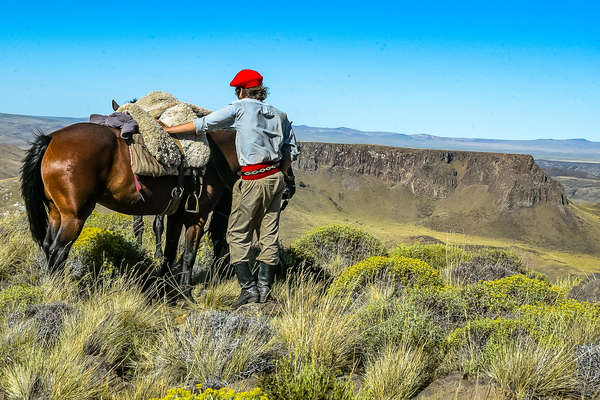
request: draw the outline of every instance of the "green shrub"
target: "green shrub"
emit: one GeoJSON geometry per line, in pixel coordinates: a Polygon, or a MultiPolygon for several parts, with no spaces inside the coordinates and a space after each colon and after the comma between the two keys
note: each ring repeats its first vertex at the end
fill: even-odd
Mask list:
{"type": "Polygon", "coordinates": [[[305,261],[312,267],[323,271],[329,276],[334,277],[346,267],[371,256],[382,256],[387,255],[387,251],[381,242],[372,235],[352,226],[346,225],[329,225],[313,229],[303,234],[293,243],[292,248],[298,258],[305,261]]]}
{"type": "Polygon", "coordinates": [[[557,287],[552,286],[540,280],[528,278],[519,274],[492,281],[487,281],[475,284],[468,285],[462,289],[462,295],[466,302],[470,314],[474,317],[483,317],[493,318],[505,315],[515,310],[519,306],[526,304],[555,304],[565,299],[565,295],[564,291],[557,287]]]}
{"type": "Polygon", "coordinates": [[[527,323],[530,328],[531,335],[539,342],[557,343],[558,342],[562,343],[566,342],[574,345],[600,341],[600,304],[596,303],[579,302],[572,299],[567,300],[553,305],[544,304],[530,305],[524,305],[518,308],[518,316],[527,323]]]}
{"type": "Polygon", "coordinates": [[[429,315],[436,325],[446,333],[465,323],[471,316],[468,309],[468,304],[463,295],[461,289],[448,286],[429,286],[427,287],[421,287],[409,288],[402,297],[401,301],[411,304],[412,307],[429,315]]]}
{"type": "Polygon", "coordinates": [[[91,227],[100,228],[105,230],[116,231],[129,235],[133,235],[133,217],[129,215],[113,212],[108,213],[104,212],[93,211],[86,221],[85,227],[91,227]]]}
{"type": "Polygon", "coordinates": [[[293,359],[285,358],[276,363],[274,374],[264,376],[261,380],[261,385],[269,396],[269,399],[278,400],[304,400],[308,399],[323,400],[352,400],[354,399],[351,381],[338,381],[332,371],[328,368],[324,366],[311,363],[303,363],[293,359]]]}
{"type": "Polygon", "coordinates": [[[0,313],[6,313],[17,309],[22,310],[28,305],[40,301],[43,295],[43,290],[39,287],[28,285],[17,285],[4,289],[0,291],[0,313]]]}
{"type": "Polygon", "coordinates": [[[436,358],[441,354],[444,342],[444,332],[437,322],[432,318],[430,312],[418,310],[413,303],[406,302],[402,299],[382,299],[365,304],[356,311],[356,318],[360,327],[361,335],[361,349],[363,354],[375,354],[380,352],[388,345],[393,347],[405,344],[413,348],[421,348],[424,354],[429,358],[436,358]]]}
{"type": "Polygon", "coordinates": [[[146,272],[152,265],[152,261],[141,248],[137,244],[120,233],[100,228],[91,227],[84,229],[73,246],[73,252],[76,258],[80,260],[84,268],[89,268],[92,273],[96,276],[100,275],[106,278],[111,278],[133,268],[135,271],[146,272]]]}
{"type": "Polygon", "coordinates": [[[263,393],[259,387],[252,390],[243,392],[237,392],[232,389],[223,388],[218,390],[209,388],[203,389],[201,384],[196,386],[197,390],[193,391],[182,388],[176,388],[168,390],[167,395],[160,398],[153,398],[150,400],[174,400],[178,399],[183,400],[259,400],[269,400],[268,394],[263,393]]]}
{"type": "Polygon", "coordinates": [[[474,373],[478,371],[489,363],[491,356],[498,346],[504,346],[510,341],[514,341],[520,336],[524,337],[528,335],[527,330],[522,321],[517,319],[513,319],[498,318],[496,319],[478,319],[469,321],[463,326],[456,329],[450,333],[446,339],[447,351],[444,368],[451,370],[458,369],[466,373],[474,373]]]}
{"type": "Polygon", "coordinates": [[[456,265],[461,262],[470,260],[473,255],[458,247],[440,244],[431,244],[425,245],[419,244],[415,244],[410,246],[404,245],[398,245],[398,247],[391,252],[394,255],[411,258],[416,258],[424,261],[434,268],[440,270],[450,266],[456,265]]]}
{"type": "Polygon", "coordinates": [[[395,283],[404,286],[441,286],[442,283],[440,273],[425,262],[421,260],[399,256],[387,257],[375,256],[362,261],[348,268],[337,278],[333,282],[330,287],[330,294],[350,293],[354,293],[365,287],[370,282],[378,281],[378,280],[395,283]]]}

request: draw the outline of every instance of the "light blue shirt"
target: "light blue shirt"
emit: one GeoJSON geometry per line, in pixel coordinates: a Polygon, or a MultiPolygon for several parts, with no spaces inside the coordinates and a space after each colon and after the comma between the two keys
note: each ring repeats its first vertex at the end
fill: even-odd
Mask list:
{"type": "Polygon", "coordinates": [[[275,107],[258,100],[245,98],[233,102],[225,107],[193,121],[196,133],[202,133],[207,131],[232,128],[236,130],[236,149],[240,166],[279,161],[286,156],[295,161],[299,152],[294,132],[286,114],[275,107]]]}

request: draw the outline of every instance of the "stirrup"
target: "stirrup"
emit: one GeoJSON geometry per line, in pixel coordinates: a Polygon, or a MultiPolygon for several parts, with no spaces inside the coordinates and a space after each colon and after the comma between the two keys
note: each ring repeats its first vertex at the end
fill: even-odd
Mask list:
{"type": "Polygon", "coordinates": [[[184,206],[184,211],[186,212],[195,213],[199,213],[199,200],[200,196],[195,193],[191,193],[193,194],[189,194],[186,200],[186,202],[184,206]],[[193,197],[195,201],[195,208],[190,208],[189,204],[191,196],[192,197],[193,197]]]}

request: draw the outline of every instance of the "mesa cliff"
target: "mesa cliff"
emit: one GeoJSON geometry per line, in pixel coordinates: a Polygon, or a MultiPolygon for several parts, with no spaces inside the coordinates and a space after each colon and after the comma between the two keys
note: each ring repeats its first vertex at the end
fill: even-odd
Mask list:
{"type": "Polygon", "coordinates": [[[489,153],[458,151],[423,150],[370,145],[336,144],[304,142],[295,168],[307,174],[317,174],[322,171],[342,175],[347,174],[377,177],[391,187],[402,186],[411,191],[414,195],[432,200],[448,199],[460,186],[485,185],[492,196],[498,210],[512,210],[546,203],[561,207],[568,205],[568,200],[562,185],[554,180],[538,166],[531,155],[489,153]]]}

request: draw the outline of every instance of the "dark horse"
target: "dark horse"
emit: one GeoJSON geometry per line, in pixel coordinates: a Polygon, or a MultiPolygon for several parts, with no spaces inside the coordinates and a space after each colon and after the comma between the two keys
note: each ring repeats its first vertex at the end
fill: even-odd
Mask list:
{"type": "MultiPolygon", "coordinates": [[[[77,238],[96,204],[101,204],[115,211],[132,215],[156,215],[164,212],[171,198],[171,191],[177,184],[177,177],[140,177],[141,191],[137,192],[127,143],[121,138],[118,130],[91,123],[76,123],[47,135],[41,134],[36,137],[27,153],[21,170],[22,190],[31,232],[34,239],[43,249],[51,272],[62,269],[72,244],[77,238]]],[[[198,213],[185,212],[182,207],[167,219],[164,263],[160,275],[166,274],[175,261],[181,229],[185,226],[185,242],[179,283],[186,294],[190,289],[190,277],[200,239],[204,233],[204,225],[211,211],[215,210],[210,229],[214,240],[224,243],[227,213],[219,210],[227,210],[231,200],[230,188],[237,177],[239,166],[235,149],[235,131],[215,131],[208,134],[211,151],[211,157],[205,173],[198,213]]],[[[193,178],[184,179],[184,198],[193,191],[193,178]]]]}

